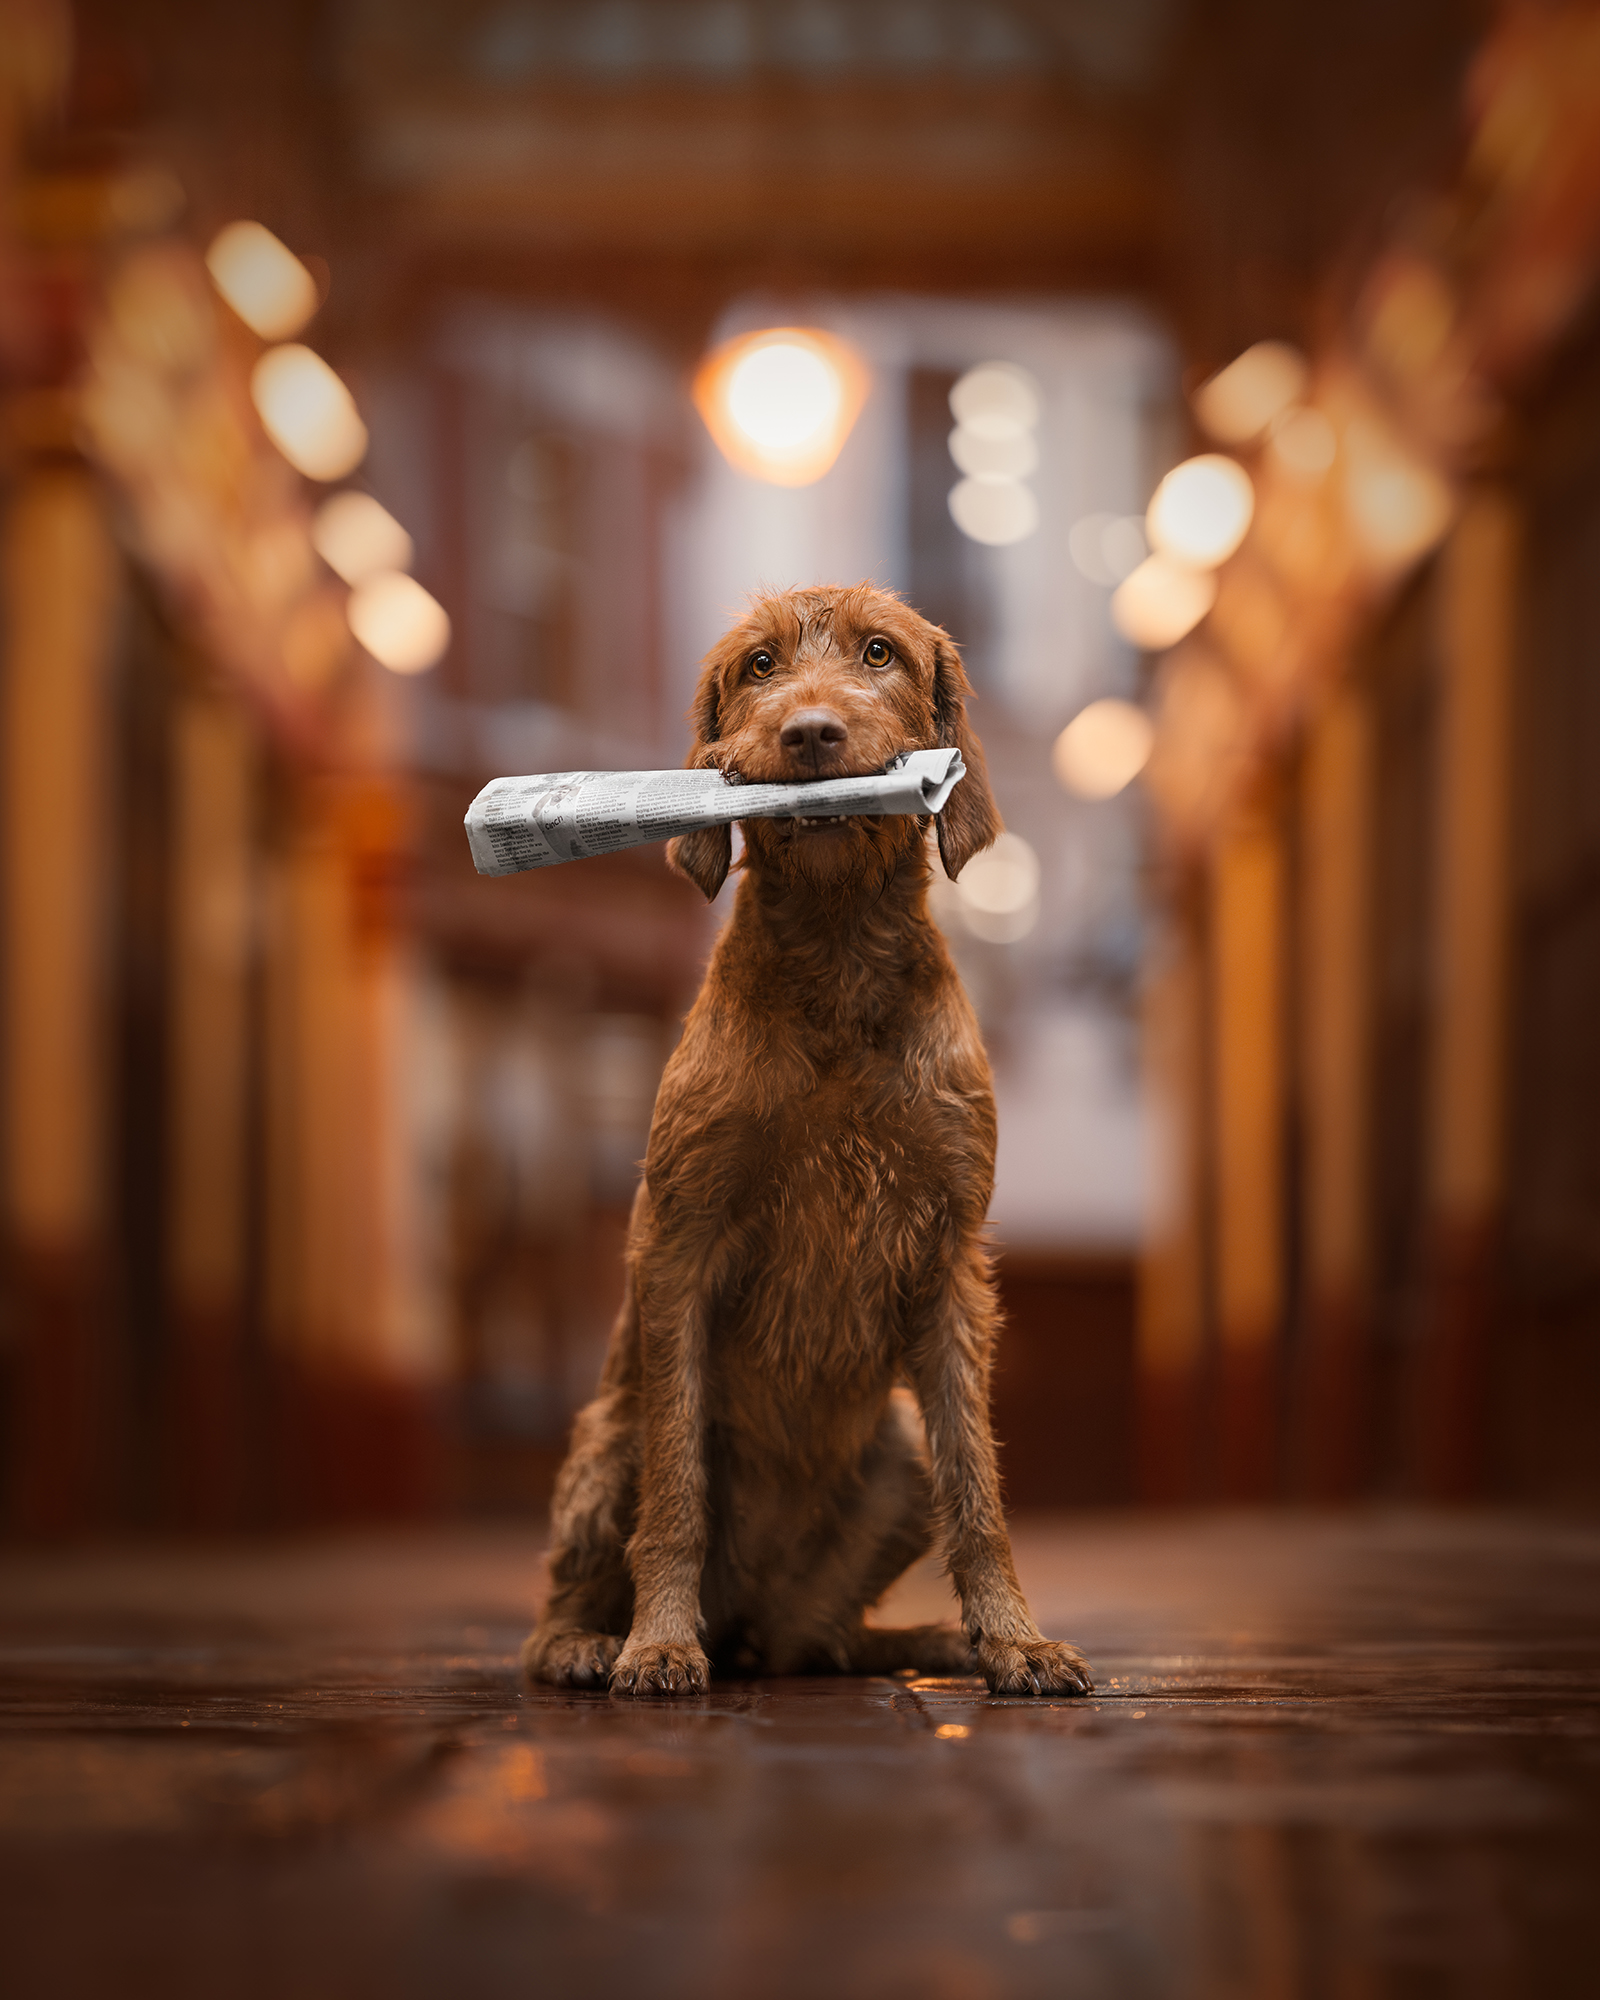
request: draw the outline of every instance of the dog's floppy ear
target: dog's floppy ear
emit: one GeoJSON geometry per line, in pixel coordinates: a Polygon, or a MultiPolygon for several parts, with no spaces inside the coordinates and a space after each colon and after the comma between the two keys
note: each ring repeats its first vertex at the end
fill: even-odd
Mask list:
{"type": "MultiPolygon", "coordinates": [[[[731,827],[723,826],[696,830],[668,841],[666,853],[669,867],[694,882],[709,901],[714,900],[726,880],[732,860],[731,827]]],[[[710,752],[720,733],[719,708],[720,660],[714,655],[704,663],[689,718],[696,736],[685,761],[685,769],[704,768],[714,761],[710,752]]]]}
{"type": "Polygon", "coordinates": [[[973,855],[990,846],[1004,829],[991,792],[983,749],[966,716],[966,698],[972,691],[955,644],[941,633],[936,641],[933,703],[939,746],[958,748],[967,772],[936,817],[939,851],[946,875],[954,881],[973,855]]]}
{"type": "Polygon", "coordinates": [[[666,851],[669,868],[697,884],[708,901],[714,900],[726,880],[732,859],[731,827],[725,826],[698,829],[670,840],[666,851]]]}

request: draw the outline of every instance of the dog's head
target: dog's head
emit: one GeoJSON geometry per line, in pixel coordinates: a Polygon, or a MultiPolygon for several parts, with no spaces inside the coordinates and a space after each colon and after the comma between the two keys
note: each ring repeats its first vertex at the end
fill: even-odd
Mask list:
{"type": "MultiPolygon", "coordinates": [[[[1003,829],[990,791],[982,749],[966,718],[967,681],[955,643],[893,594],[863,583],[763,595],[704,660],[691,717],[697,735],[685,763],[692,768],[714,765],[746,782],[804,782],[879,772],[902,749],[958,747],[967,771],[936,820],[944,871],[952,878],[1003,829]]],[[[816,819],[759,819],[744,823],[752,862],[788,878],[821,884],[887,876],[922,836],[914,817],[860,817],[835,822],[816,819]]],[[[668,845],[669,862],[713,898],[724,884],[731,858],[730,830],[717,827],[682,836],[668,845]]]]}

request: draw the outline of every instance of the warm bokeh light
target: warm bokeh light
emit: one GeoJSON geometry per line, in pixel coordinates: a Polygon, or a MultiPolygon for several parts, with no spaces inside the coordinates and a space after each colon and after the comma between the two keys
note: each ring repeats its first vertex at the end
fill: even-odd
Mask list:
{"type": "Polygon", "coordinates": [[[381,571],[409,569],[414,554],[412,538],[398,521],[371,496],[357,492],[342,492],[329,497],[318,510],[312,524],[311,539],[319,555],[347,583],[353,586],[381,571]]]}
{"type": "Polygon", "coordinates": [[[858,415],[868,385],[865,370],[853,351],[830,335],[812,329],[776,328],[731,341],[709,356],[696,377],[693,399],[717,446],[732,465],[770,483],[799,487],[813,483],[831,468],[858,415]]]}
{"type": "Polygon", "coordinates": [[[1274,340],[1255,344],[1202,385],[1192,399],[1199,422],[1213,438],[1224,444],[1245,445],[1260,437],[1275,420],[1304,395],[1310,372],[1304,356],[1294,347],[1274,340]]]}
{"type": "Polygon", "coordinates": [[[1037,426],[1043,405],[1038,383],[1029,371],[1009,362],[989,362],[970,369],[957,381],[950,393],[949,406],[960,427],[980,437],[998,441],[1023,436],[1037,426]]]}
{"type": "Polygon", "coordinates": [[[1319,479],[1330,470],[1337,454],[1337,435],[1331,422],[1319,409],[1305,407],[1290,410],[1274,428],[1270,440],[1270,451],[1287,469],[1303,480],[1319,479]]]}
{"type": "Polygon", "coordinates": [[[836,370],[811,346],[789,340],[762,345],[742,357],[729,372],[726,395],[730,416],[749,439],[761,450],[789,451],[835,426],[842,391],[836,370]]]}
{"type": "Polygon", "coordinates": [[[1451,489],[1437,473],[1414,458],[1374,422],[1355,421],[1346,432],[1345,501],[1352,525],[1367,554],[1386,567],[1401,567],[1419,558],[1441,539],[1449,525],[1453,509],[1451,489]]]}
{"type": "Polygon", "coordinates": [[[951,515],[961,531],[971,539],[990,546],[1010,545],[1024,540],[1037,529],[1039,518],[1038,504],[1030,489],[1014,480],[964,478],[950,492],[948,502],[951,515]]]}
{"type": "Polygon", "coordinates": [[[1247,531],[1254,511],[1254,491],[1248,475],[1236,461],[1221,454],[1206,454],[1185,461],[1168,473],[1158,486],[1146,516],[1146,528],[1152,548],[1193,569],[1215,568],[1237,549],[1247,531]]]}
{"type": "Polygon", "coordinates": [[[1039,525],[1038,501],[1022,482],[1038,465],[1038,450],[1032,434],[1043,408],[1039,384],[1028,371],[1008,362],[988,362],[968,370],[950,390],[949,406],[958,423],[948,440],[952,460],[966,476],[951,491],[947,499],[952,518],[967,537],[992,547],[1013,544],[1030,536],[1039,525]]]}
{"type": "Polygon", "coordinates": [[[1150,756],[1154,728],[1143,709],[1123,699],[1105,698],[1088,704],[1057,737],[1052,756],[1054,770],[1062,785],[1082,798],[1100,800],[1117,795],[1139,774],[1150,756]]]}
{"type": "Polygon", "coordinates": [[[1143,650],[1158,651],[1175,644],[1197,625],[1215,602],[1217,587],[1213,573],[1192,569],[1159,552],[1144,560],[1120,585],[1111,598],[1111,616],[1120,635],[1143,650]]]}
{"type": "Polygon", "coordinates": [[[968,862],[957,884],[958,905],[964,925],[976,936],[990,943],[1016,942],[1033,928],[1038,914],[1040,867],[1034,848],[1020,836],[1010,831],[1002,833],[991,847],[968,862]]]}
{"type": "Polygon", "coordinates": [[[259,223],[241,220],[225,227],[215,238],[206,254],[206,263],[217,289],[241,319],[264,340],[282,341],[300,330],[314,314],[319,303],[316,283],[309,271],[277,237],[259,223]]]}
{"type": "Polygon", "coordinates": [[[1082,517],[1070,530],[1068,540],[1069,552],[1076,567],[1089,581],[1108,587],[1118,584],[1150,554],[1140,517],[1107,515],[1102,513],[1082,517]]]}
{"type": "Polygon", "coordinates": [[[398,674],[415,674],[434,666],[448,649],[451,632],[449,617],[432,595],[408,575],[390,571],[368,577],[352,591],[348,606],[349,626],[362,646],[381,664],[398,674]]]}
{"type": "Polygon", "coordinates": [[[976,479],[1011,480],[1026,478],[1037,469],[1038,449],[1035,438],[1026,431],[1003,437],[993,437],[964,426],[958,426],[949,434],[948,445],[953,462],[965,474],[976,479]]]}
{"type": "Polygon", "coordinates": [[[347,388],[326,362],[304,345],[292,344],[270,349],[257,363],[252,376],[252,397],[265,429],[284,456],[304,475],[323,482],[342,478],[354,470],[366,453],[368,434],[347,388]]]}

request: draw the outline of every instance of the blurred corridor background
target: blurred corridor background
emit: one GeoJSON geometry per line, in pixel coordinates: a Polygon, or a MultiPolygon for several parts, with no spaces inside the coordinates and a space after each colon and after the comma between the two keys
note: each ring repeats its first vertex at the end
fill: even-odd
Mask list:
{"type": "Polygon", "coordinates": [[[540,1509],[620,1296],[619,1250],[655,1091],[720,918],[651,848],[497,882],[473,877],[460,817],[484,781],[515,771],[678,764],[696,662],[756,586],[874,577],[947,626],[966,649],[1008,840],[937,899],[993,1051],[1003,1131],[993,1224],[1008,1321],[995,1397],[1010,1498],[1022,1505],[1377,1496],[1594,1501],[1600,1473],[1600,9],[1573,0],[1357,0],[1333,10],[1234,0],[298,0],[253,10],[166,0],[0,0],[0,1233],[0,1522],[17,1535],[147,1525],[209,1529],[540,1509]]]}

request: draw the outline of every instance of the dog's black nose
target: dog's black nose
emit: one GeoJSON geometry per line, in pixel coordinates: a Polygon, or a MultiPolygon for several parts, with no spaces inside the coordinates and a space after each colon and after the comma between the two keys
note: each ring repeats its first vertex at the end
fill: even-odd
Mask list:
{"type": "Polygon", "coordinates": [[[798,710],[787,719],[780,732],[780,742],[784,749],[813,764],[817,763],[825,752],[837,750],[847,740],[847,729],[844,720],[834,711],[821,707],[798,710]]]}

